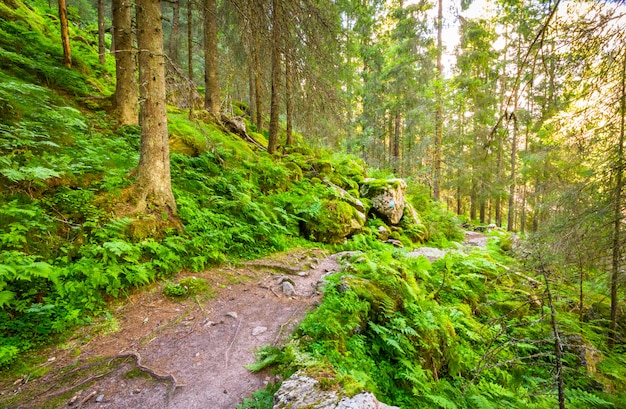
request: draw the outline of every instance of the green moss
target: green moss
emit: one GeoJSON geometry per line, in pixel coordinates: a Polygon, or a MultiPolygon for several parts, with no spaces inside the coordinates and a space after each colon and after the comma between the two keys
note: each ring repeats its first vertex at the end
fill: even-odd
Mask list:
{"type": "Polygon", "coordinates": [[[318,216],[316,217],[307,224],[309,232],[316,240],[324,243],[337,244],[342,242],[353,230],[351,223],[355,215],[355,209],[347,203],[337,200],[323,200],[321,210],[318,216]]]}

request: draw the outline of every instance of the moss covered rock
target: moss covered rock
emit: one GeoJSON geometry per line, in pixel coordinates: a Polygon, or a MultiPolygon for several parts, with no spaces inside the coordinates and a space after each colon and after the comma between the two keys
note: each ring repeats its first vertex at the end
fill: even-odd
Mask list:
{"type": "Polygon", "coordinates": [[[405,200],[406,182],[402,179],[365,179],[361,185],[360,192],[363,197],[371,199],[372,203],[372,210],[390,224],[397,225],[400,221],[403,215],[405,206],[405,200]]]}
{"type": "Polygon", "coordinates": [[[345,238],[362,230],[365,224],[366,219],[365,215],[354,208],[349,204],[340,200],[323,200],[320,212],[317,216],[305,223],[305,233],[316,240],[324,243],[335,244],[343,242],[345,238]]]}

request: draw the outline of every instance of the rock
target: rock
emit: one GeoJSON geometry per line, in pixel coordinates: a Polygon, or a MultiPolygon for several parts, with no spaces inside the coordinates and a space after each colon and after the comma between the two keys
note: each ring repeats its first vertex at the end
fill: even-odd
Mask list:
{"type": "Polygon", "coordinates": [[[226,315],[235,319],[238,319],[238,314],[236,312],[232,311],[227,313],[226,314],[226,315]]]}
{"type": "Polygon", "coordinates": [[[328,178],[324,178],[323,182],[330,187],[335,191],[339,199],[349,204],[357,210],[362,213],[366,212],[365,206],[362,201],[355,197],[345,190],[339,186],[335,185],[335,184],[328,180],[328,178]]]}
{"type": "Polygon", "coordinates": [[[349,204],[340,200],[323,200],[320,212],[314,217],[304,223],[303,232],[306,236],[313,236],[314,239],[323,243],[336,244],[344,242],[345,238],[361,231],[365,225],[366,217],[364,213],[360,212],[349,204]]]}
{"type": "Polygon", "coordinates": [[[274,404],[273,409],[342,409],[400,409],[379,402],[372,393],[368,392],[358,394],[352,397],[348,397],[343,390],[324,388],[325,390],[321,388],[318,381],[306,375],[300,371],[293,375],[283,383],[274,396],[274,404]]]}
{"type": "Polygon", "coordinates": [[[584,367],[589,375],[596,373],[598,364],[604,360],[604,355],[590,343],[584,339],[578,334],[569,334],[563,336],[562,340],[566,351],[577,356],[579,364],[584,367]]]}
{"type": "Polygon", "coordinates": [[[403,245],[401,241],[396,239],[391,238],[387,240],[386,239],[385,243],[391,244],[396,247],[400,247],[399,248],[403,247],[403,245]]]}
{"type": "Polygon", "coordinates": [[[252,331],[252,335],[255,336],[259,335],[267,331],[267,327],[257,326],[259,327],[255,327],[252,331]]]}
{"type": "Polygon", "coordinates": [[[296,291],[294,286],[291,282],[287,281],[283,281],[281,285],[283,287],[281,287],[283,292],[287,297],[291,297],[296,295],[296,291]]]}
{"type": "Polygon", "coordinates": [[[390,233],[388,228],[384,226],[379,226],[377,230],[378,232],[378,239],[382,241],[385,241],[389,239],[389,237],[390,233]]]}
{"type": "Polygon", "coordinates": [[[396,226],[400,221],[403,215],[405,206],[405,200],[406,182],[402,179],[365,179],[360,188],[361,196],[372,200],[372,207],[375,212],[382,217],[389,223],[396,226]]]}
{"type": "Polygon", "coordinates": [[[97,396],[95,401],[98,402],[98,403],[103,401],[104,399],[104,394],[101,394],[97,396]]]}
{"type": "Polygon", "coordinates": [[[309,273],[306,271],[302,271],[297,273],[297,276],[301,277],[305,277],[309,276],[309,273]]]}
{"type": "Polygon", "coordinates": [[[429,247],[421,247],[411,252],[406,254],[406,258],[416,258],[422,256],[426,257],[431,263],[442,258],[446,255],[446,251],[440,249],[429,247]]]}
{"type": "Polygon", "coordinates": [[[378,401],[374,395],[370,391],[365,393],[361,393],[356,395],[351,398],[346,397],[342,399],[336,407],[336,409],[392,409],[398,407],[393,407],[378,401]]]}

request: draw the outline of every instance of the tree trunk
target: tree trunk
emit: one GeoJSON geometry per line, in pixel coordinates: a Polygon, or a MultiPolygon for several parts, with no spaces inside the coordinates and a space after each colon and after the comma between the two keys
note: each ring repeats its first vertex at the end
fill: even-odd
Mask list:
{"type": "Polygon", "coordinates": [[[195,93],[196,89],[194,81],[193,60],[193,7],[192,0],[187,0],[187,39],[188,53],[187,57],[189,84],[189,118],[193,120],[194,114],[194,109],[195,93]]]}
{"type": "Polygon", "coordinates": [[[98,41],[99,61],[103,66],[106,62],[105,34],[105,25],[104,4],[104,0],[98,0],[97,8],[98,10],[98,41]]]}
{"type": "MultiPolygon", "coordinates": [[[[516,175],[516,165],[517,143],[518,126],[516,113],[511,114],[513,122],[511,155],[510,166],[511,168],[509,193],[508,204],[508,208],[507,231],[514,231],[514,220],[515,212],[514,205],[515,201],[516,175]]],[[[514,105],[514,109],[517,110],[517,97],[514,105]]]]}
{"type": "Polygon", "coordinates": [[[216,0],[205,0],[204,4],[205,50],[205,107],[212,116],[218,120],[220,117],[220,98],[219,79],[218,50],[217,37],[218,33],[217,10],[217,4],[216,0]]]}
{"type": "Polygon", "coordinates": [[[433,173],[433,197],[436,201],[440,199],[441,158],[443,127],[443,104],[442,85],[443,77],[442,73],[443,67],[442,62],[443,44],[442,40],[443,26],[443,9],[442,0],[438,0],[437,29],[437,67],[436,92],[435,128],[434,150],[433,173]]]}
{"type": "Polygon", "coordinates": [[[478,200],[477,187],[475,179],[472,180],[472,181],[470,197],[470,220],[473,221],[476,219],[478,200]]]}
{"type": "Polygon", "coordinates": [[[286,79],[285,83],[286,113],[286,146],[290,146],[293,145],[293,115],[292,94],[293,74],[292,63],[290,60],[290,56],[287,55],[285,65],[285,75],[286,79]]]}
{"type": "Polygon", "coordinates": [[[176,214],[176,205],[171,186],[169,147],[165,95],[165,75],[162,25],[160,0],[136,0],[137,13],[137,36],[139,52],[139,75],[141,100],[140,119],[141,132],[140,157],[135,184],[137,199],[137,211],[142,212],[155,207],[161,209],[171,216],[176,214]]]}
{"type": "Polygon", "coordinates": [[[177,66],[179,65],[179,55],[178,51],[179,45],[179,36],[180,14],[180,0],[172,0],[172,26],[169,41],[169,50],[168,54],[173,63],[177,66]]]}
{"type": "Polygon", "coordinates": [[[626,111],[626,58],[624,58],[622,69],[621,86],[620,119],[620,127],[617,162],[615,167],[616,171],[615,180],[614,216],[613,227],[612,250],[611,284],[610,327],[608,341],[608,347],[613,350],[616,340],[618,296],[617,291],[621,262],[620,264],[621,254],[621,225],[623,217],[622,212],[622,201],[624,154],[625,125],[626,111]]]}
{"type": "Polygon", "coordinates": [[[393,149],[392,166],[393,164],[394,173],[398,173],[401,171],[400,166],[400,154],[401,124],[401,115],[397,112],[394,118],[394,130],[393,149]]]}
{"type": "Polygon", "coordinates": [[[58,8],[60,24],[62,42],[63,54],[63,63],[67,68],[71,68],[72,64],[71,52],[69,36],[69,31],[68,22],[66,0],[58,0],[58,8]]]}
{"type": "Polygon", "coordinates": [[[272,67],[271,90],[270,120],[268,142],[268,153],[272,154],[276,151],[278,140],[279,122],[280,100],[281,68],[281,59],[280,42],[281,38],[280,27],[282,16],[282,0],[272,0],[272,7],[273,11],[272,18],[272,48],[271,59],[272,67]]]}
{"type": "Polygon", "coordinates": [[[559,408],[561,409],[565,409],[565,392],[563,372],[562,357],[563,344],[560,338],[556,314],[556,310],[554,306],[553,299],[549,284],[548,273],[542,268],[542,275],[543,275],[546,287],[546,295],[548,299],[548,303],[550,310],[552,333],[553,331],[554,340],[555,360],[559,408]]]}
{"type": "Polygon", "coordinates": [[[116,82],[115,101],[118,120],[120,125],[138,125],[138,95],[136,73],[135,51],[133,45],[131,0],[113,0],[113,18],[115,50],[116,70],[116,82]]]}
{"type": "Polygon", "coordinates": [[[255,89],[254,95],[255,97],[256,119],[256,124],[257,132],[262,133],[263,131],[263,117],[262,86],[261,79],[262,81],[260,55],[260,47],[259,34],[257,30],[253,29],[253,66],[255,89]]]}

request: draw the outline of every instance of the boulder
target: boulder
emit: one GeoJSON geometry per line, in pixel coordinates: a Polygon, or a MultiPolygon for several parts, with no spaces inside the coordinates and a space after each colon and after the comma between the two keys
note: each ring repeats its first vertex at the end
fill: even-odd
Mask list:
{"type": "Polygon", "coordinates": [[[360,188],[361,196],[372,200],[372,209],[387,222],[393,225],[397,225],[400,221],[403,215],[405,207],[405,193],[407,185],[403,179],[373,179],[369,178],[364,180],[360,188]]]}
{"type": "Polygon", "coordinates": [[[364,203],[356,197],[352,195],[347,191],[339,186],[333,183],[325,177],[323,182],[335,191],[337,197],[341,200],[349,204],[360,212],[365,214],[366,210],[364,203]]]}
{"type": "Polygon", "coordinates": [[[416,258],[422,256],[426,257],[431,263],[440,259],[444,257],[447,253],[447,251],[436,248],[428,247],[421,247],[410,252],[406,254],[406,258],[416,258]]]}
{"type": "Polygon", "coordinates": [[[342,243],[346,237],[361,232],[365,224],[366,220],[365,214],[359,211],[346,202],[339,200],[323,200],[320,212],[310,220],[307,220],[304,225],[304,233],[308,236],[312,236],[317,241],[325,243],[334,244],[342,243]]]}
{"type": "Polygon", "coordinates": [[[274,396],[274,404],[273,409],[382,409],[400,409],[385,404],[378,401],[372,393],[368,392],[360,393],[349,398],[344,391],[335,389],[325,388],[320,385],[319,381],[306,375],[301,371],[293,375],[283,383],[274,396]]]}
{"type": "Polygon", "coordinates": [[[577,358],[579,365],[584,366],[588,374],[592,375],[596,373],[598,364],[604,360],[604,355],[592,344],[578,334],[567,334],[562,337],[565,351],[574,354],[577,358]]]}

